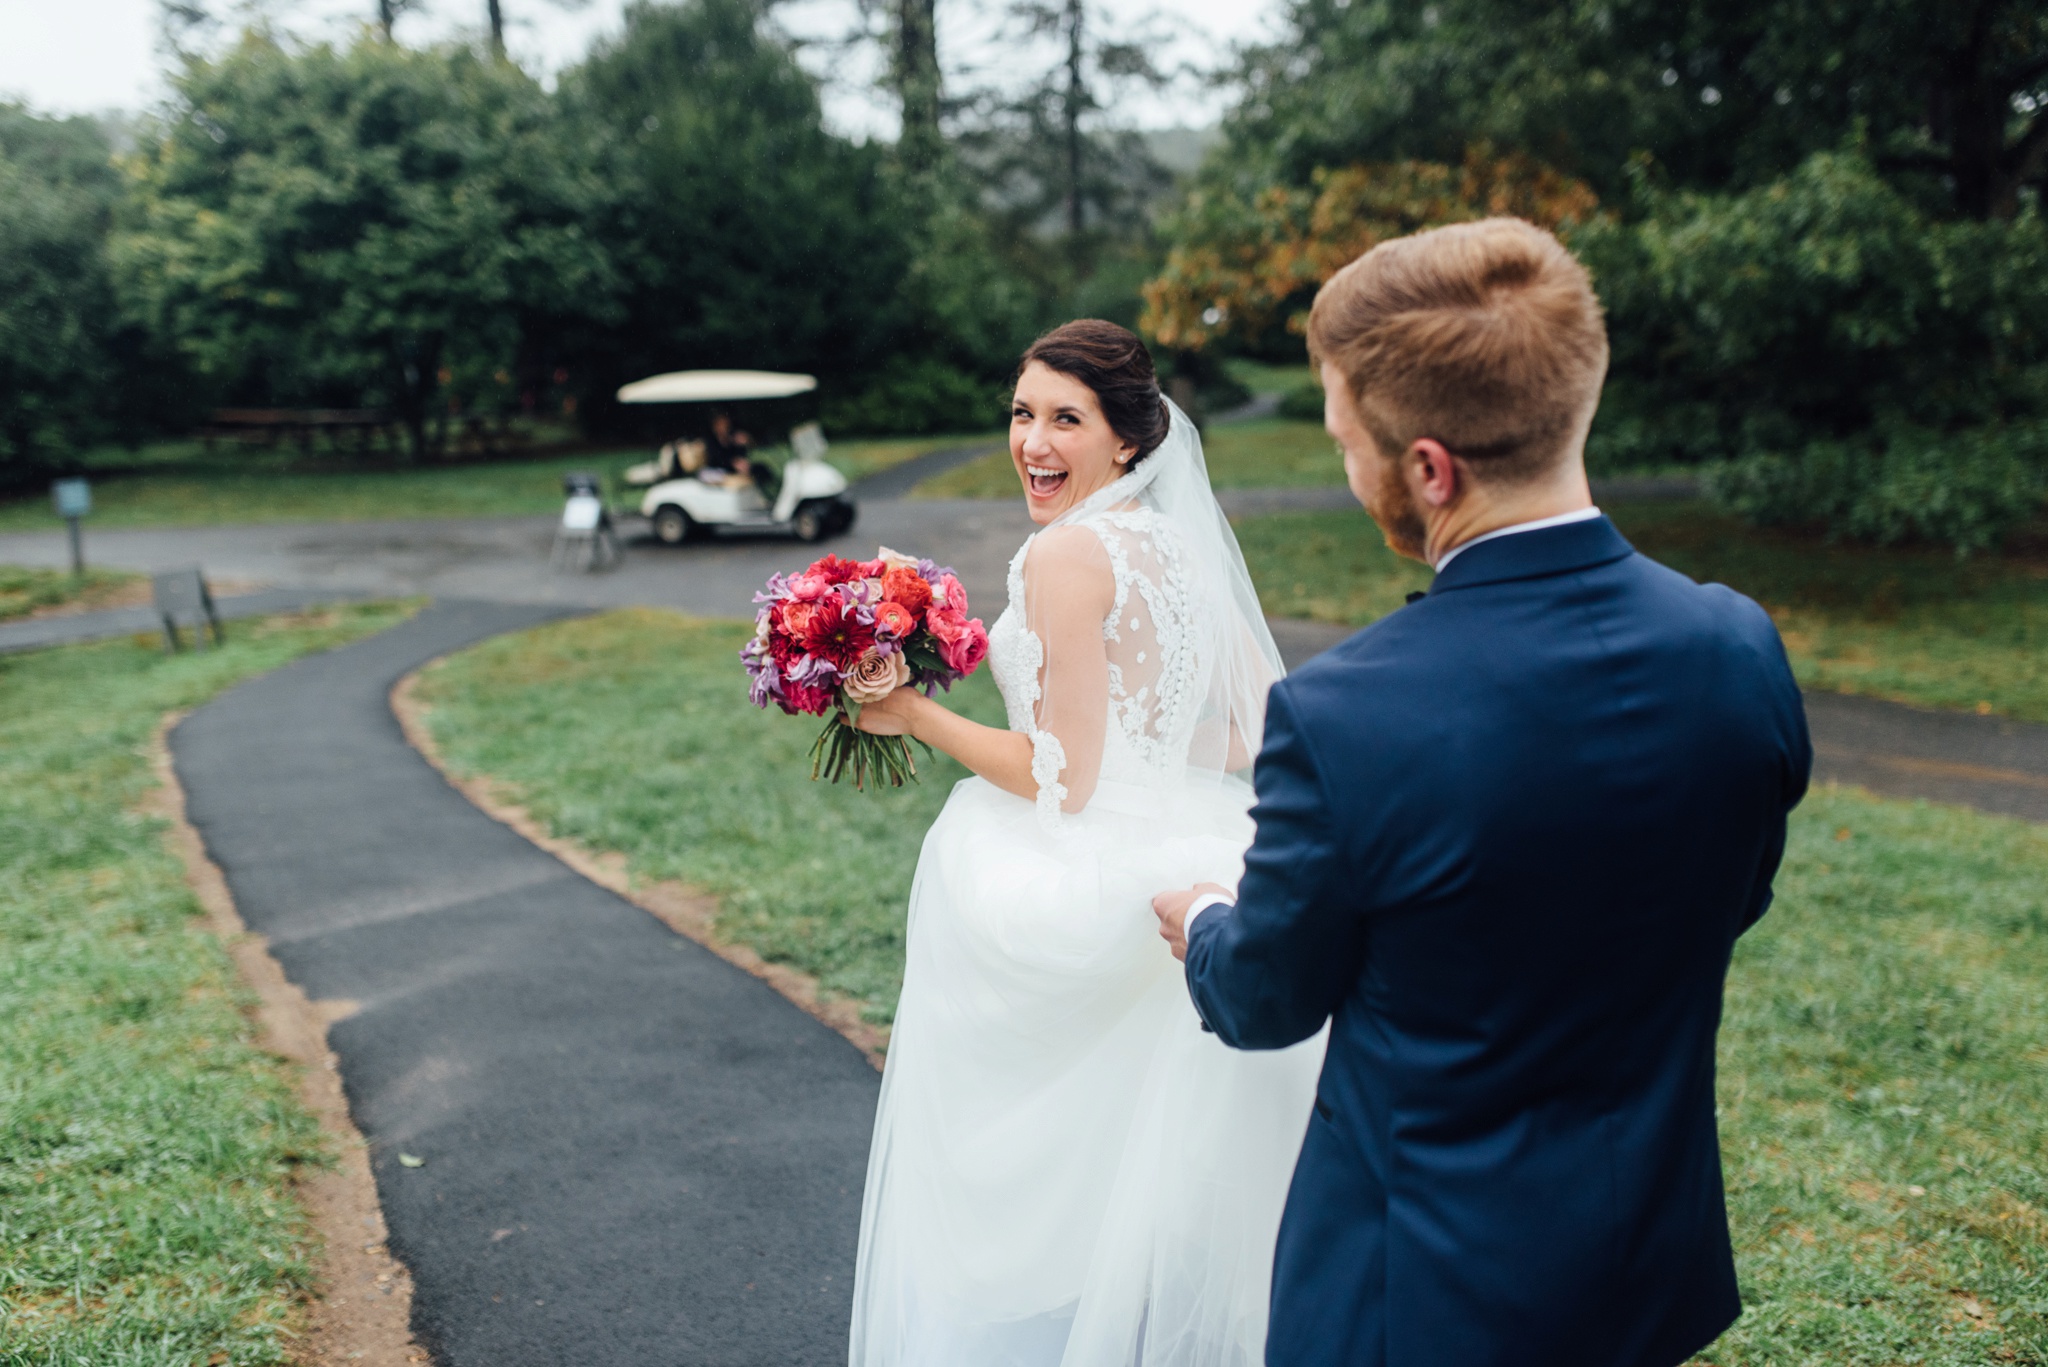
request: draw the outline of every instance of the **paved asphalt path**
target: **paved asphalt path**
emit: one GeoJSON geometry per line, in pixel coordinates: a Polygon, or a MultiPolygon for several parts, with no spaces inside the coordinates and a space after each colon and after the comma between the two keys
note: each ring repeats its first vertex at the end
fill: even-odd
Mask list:
{"type": "Polygon", "coordinates": [[[1892,796],[1956,803],[2039,822],[2048,822],[2048,727],[2004,719],[1907,707],[1879,700],[1831,694],[1807,694],[1805,701],[1816,750],[1816,774],[1892,796]]]}
{"type": "MultiPolygon", "coordinates": [[[[957,568],[981,616],[987,603],[1000,610],[1006,561],[1032,527],[1022,508],[1009,502],[877,500],[863,503],[854,529],[815,552],[786,538],[723,538],[671,548],[636,535],[646,524],[627,520],[628,550],[620,569],[598,574],[553,571],[548,558],[556,518],[526,517],[106,530],[87,534],[87,556],[99,566],[148,572],[202,563],[209,577],[382,596],[413,595],[594,608],[647,604],[717,615],[751,615],[751,597],[772,571],[788,569],[824,549],[871,554],[876,543],[916,550],[957,568]]],[[[0,563],[58,568],[69,562],[63,532],[0,534],[0,563]]]]}
{"type": "MultiPolygon", "coordinates": [[[[95,639],[143,633],[161,637],[161,621],[153,607],[145,605],[39,618],[0,624],[0,655],[95,639]]],[[[248,593],[217,597],[214,605],[223,622],[302,610],[352,596],[321,588],[267,588],[248,593]]],[[[183,649],[195,649],[193,633],[181,624],[180,636],[183,649]]]]}
{"type": "Polygon", "coordinates": [[[794,1367],[843,1363],[861,1185],[879,1079],[857,1049],[779,996],[481,814],[407,746],[386,702],[395,680],[437,655],[560,615],[561,608],[444,601],[397,628],[238,686],[185,719],[170,740],[193,820],[224,870],[242,915],[311,998],[361,1004],[331,1031],[352,1112],[368,1139],[393,1251],[414,1271],[414,1330],[439,1363],[460,1367],[794,1367]]]}

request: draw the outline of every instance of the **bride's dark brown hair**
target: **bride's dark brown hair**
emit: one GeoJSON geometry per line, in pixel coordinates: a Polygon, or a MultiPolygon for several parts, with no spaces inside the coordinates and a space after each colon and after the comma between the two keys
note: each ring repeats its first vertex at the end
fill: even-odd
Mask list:
{"type": "Polygon", "coordinates": [[[1095,394],[1108,424],[1119,440],[1136,448],[1126,467],[1135,466],[1163,442],[1170,427],[1169,413],[1162,397],[1151,356],[1140,338],[1125,328],[1105,320],[1083,319],[1066,323],[1040,336],[1021,357],[1018,375],[1034,361],[1082,383],[1095,394]]]}

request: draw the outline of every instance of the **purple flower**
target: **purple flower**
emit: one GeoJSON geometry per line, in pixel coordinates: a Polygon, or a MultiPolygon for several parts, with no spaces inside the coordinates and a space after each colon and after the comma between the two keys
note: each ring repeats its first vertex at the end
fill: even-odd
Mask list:
{"type": "Polygon", "coordinates": [[[839,672],[831,661],[818,656],[806,654],[786,671],[786,677],[790,682],[807,685],[828,686],[836,684],[839,678],[839,672]]]}
{"type": "Polygon", "coordinates": [[[760,642],[751,642],[739,652],[749,677],[749,700],[757,707],[766,708],[771,701],[782,696],[782,682],[780,674],[765,645],[760,642]]]}

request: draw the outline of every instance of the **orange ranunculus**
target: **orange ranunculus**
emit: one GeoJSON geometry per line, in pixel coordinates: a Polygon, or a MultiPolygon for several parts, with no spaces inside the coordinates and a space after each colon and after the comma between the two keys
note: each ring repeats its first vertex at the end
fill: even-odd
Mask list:
{"type": "Polygon", "coordinates": [[[875,608],[875,624],[878,630],[886,631],[900,639],[913,633],[917,626],[917,616],[901,602],[884,601],[875,608]]]}
{"type": "Polygon", "coordinates": [[[929,585],[916,570],[904,567],[888,569],[881,577],[882,594],[886,600],[900,604],[915,617],[921,617],[930,604],[932,595],[929,585]]]}

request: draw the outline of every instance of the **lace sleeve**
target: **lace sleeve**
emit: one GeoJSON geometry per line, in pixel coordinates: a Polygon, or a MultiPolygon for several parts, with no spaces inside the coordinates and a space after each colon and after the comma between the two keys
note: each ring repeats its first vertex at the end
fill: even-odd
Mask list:
{"type": "Polygon", "coordinates": [[[1037,786],[1037,806],[1042,822],[1056,829],[1061,814],[1082,811],[1092,796],[1101,770],[1109,710],[1109,672],[1102,626],[1114,597],[1114,579],[1109,559],[1096,535],[1081,525],[1051,530],[1034,539],[1021,571],[1025,626],[1041,648],[1030,731],[1033,749],[1032,774],[1037,786]]]}

